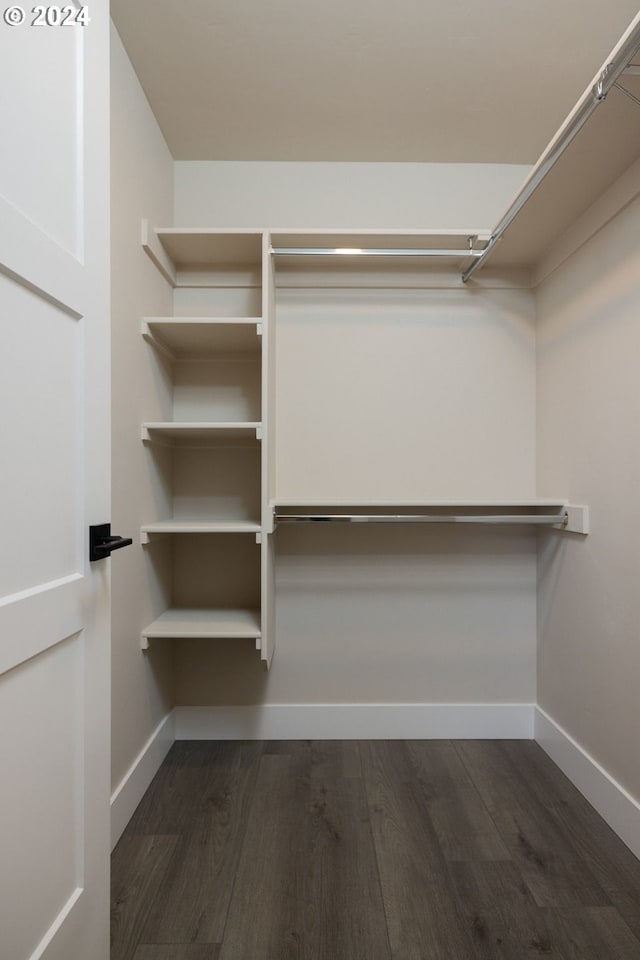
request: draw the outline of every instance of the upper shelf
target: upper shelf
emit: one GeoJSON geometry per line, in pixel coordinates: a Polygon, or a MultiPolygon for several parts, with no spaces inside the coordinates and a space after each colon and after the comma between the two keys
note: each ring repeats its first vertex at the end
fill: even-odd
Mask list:
{"type": "Polygon", "coordinates": [[[156,228],[155,234],[177,270],[214,265],[235,267],[260,264],[262,253],[262,234],[244,231],[232,232],[201,228],[174,228],[156,228]]]}
{"type": "Polygon", "coordinates": [[[228,318],[149,317],[143,318],[141,331],[144,338],[174,359],[196,356],[200,357],[236,354],[256,354],[260,352],[262,326],[260,318],[228,318]]]}
{"type": "Polygon", "coordinates": [[[249,280],[257,284],[261,282],[263,235],[261,231],[239,230],[232,231],[207,228],[151,227],[147,220],[142,220],[142,245],[149,256],[168,281],[175,287],[192,282],[194,277],[200,278],[200,285],[207,285],[205,278],[210,275],[236,275],[245,283],[249,280]]]}
{"type": "MultiPolygon", "coordinates": [[[[640,156],[640,107],[614,88],[603,105],[598,108],[538,187],[517,217],[505,232],[504,237],[486,262],[494,268],[528,267],[535,268],[555,241],[567,233],[569,229],[640,156]]],[[[640,98],[640,77],[625,78],[624,84],[640,98]]]]}
{"type": "MultiPolygon", "coordinates": [[[[636,63],[640,48],[640,18],[638,14],[539,158],[514,199],[493,230],[471,228],[463,230],[379,231],[319,231],[278,229],[271,234],[272,250],[283,275],[288,273],[293,284],[300,275],[334,274],[341,286],[346,274],[371,275],[381,283],[395,271],[414,282],[412,273],[432,276],[440,269],[460,271],[466,280],[478,275],[486,262],[493,272],[516,269],[528,271],[536,282],[570,253],[640,192],[640,65],[636,63]],[[469,251],[469,238],[473,238],[473,249],[469,251]],[[553,245],[553,257],[546,257],[553,245]]],[[[152,228],[143,220],[142,243],[149,255],[172,285],[215,286],[204,274],[213,272],[237,272],[240,285],[260,286],[264,235],[263,231],[186,228],[152,228]]]]}
{"type": "Polygon", "coordinates": [[[640,151],[640,67],[635,64],[640,50],[640,12],[601,67],[534,166],[514,199],[494,228],[488,254],[476,263],[470,275],[487,263],[493,268],[529,267],[536,283],[640,193],[640,173],[629,169],[639,159],[640,151]],[[628,170],[633,176],[621,177],[628,170]]]}

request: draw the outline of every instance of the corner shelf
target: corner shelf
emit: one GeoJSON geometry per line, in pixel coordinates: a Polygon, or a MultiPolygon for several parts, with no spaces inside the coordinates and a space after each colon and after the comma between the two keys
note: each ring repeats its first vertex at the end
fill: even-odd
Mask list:
{"type": "Polygon", "coordinates": [[[260,611],[251,609],[219,608],[175,608],[168,609],[142,631],[142,649],[148,649],[150,639],[170,638],[229,639],[261,639],[260,611]]]}

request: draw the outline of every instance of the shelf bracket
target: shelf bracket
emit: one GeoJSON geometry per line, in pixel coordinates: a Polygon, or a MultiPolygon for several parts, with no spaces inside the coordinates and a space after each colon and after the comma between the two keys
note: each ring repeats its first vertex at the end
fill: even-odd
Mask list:
{"type": "Polygon", "coordinates": [[[589,507],[584,505],[575,505],[569,504],[566,506],[567,522],[564,528],[566,532],[589,535],[589,507]]]}
{"type": "Polygon", "coordinates": [[[157,237],[155,231],[151,228],[147,219],[141,220],[141,243],[144,250],[160,272],[170,285],[174,288],[178,285],[176,272],[169,258],[157,237]]]}
{"type": "Polygon", "coordinates": [[[164,342],[155,337],[149,326],[148,320],[143,319],[141,323],[141,333],[144,340],[166,358],[173,362],[176,360],[176,356],[167,346],[164,342]]]}

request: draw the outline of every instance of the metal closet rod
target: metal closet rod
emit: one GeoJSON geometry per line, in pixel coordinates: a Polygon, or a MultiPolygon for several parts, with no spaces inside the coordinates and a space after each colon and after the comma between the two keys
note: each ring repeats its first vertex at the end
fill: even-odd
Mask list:
{"type": "Polygon", "coordinates": [[[293,247],[271,248],[274,256],[316,256],[331,257],[338,256],[361,257],[416,257],[429,258],[446,257],[465,258],[469,257],[476,258],[481,256],[484,251],[471,248],[452,249],[430,248],[315,248],[293,247]]]}
{"type": "Polygon", "coordinates": [[[480,255],[462,275],[462,281],[466,283],[482,265],[504,233],[598,106],[606,99],[607,95],[618,79],[629,67],[633,58],[640,48],[640,18],[630,31],[610,62],[605,66],[591,89],[590,94],[571,116],[568,124],[557,137],[553,139],[539,160],[535,170],[495,228],[487,245],[480,255]]]}
{"type": "Polygon", "coordinates": [[[309,522],[336,523],[346,524],[351,523],[393,523],[454,524],[488,524],[567,525],[569,515],[565,512],[561,514],[483,515],[451,515],[425,514],[409,515],[387,514],[372,515],[360,514],[275,514],[274,519],[275,523],[305,523],[309,522]]]}

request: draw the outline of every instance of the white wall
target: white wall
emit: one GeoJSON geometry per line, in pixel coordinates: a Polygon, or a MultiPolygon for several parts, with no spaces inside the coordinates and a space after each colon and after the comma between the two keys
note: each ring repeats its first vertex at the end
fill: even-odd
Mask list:
{"type": "Polygon", "coordinates": [[[533,301],[529,291],[466,289],[308,289],[279,290],[276,326],[276,502],[371,501],[515,499],[535,496],[535,339],[533,301]]]}
{"type": "Polygon", "coordinates": [[[640,674],[638,547],[640,540],[640,460],[638,378],[640,351],[640,200],[636,199],[548,278],[538,290],[538,491],[541,496],[560,490],[574,502],[591,506],[591,533],[587,538],[542,536],[539,560],[539,633],[538,702],[551,718],[632,795],[640,799],[640,700],[637,693],[640,674]]]}
{"type": "MultiPolygon", "coordinates": [[[[277,499],[480,499],[533,497],[535,488],[535,340],[533,299],[530,291],[507,289],[472,290],[439,278],[434,290],[325,291],[303,284],[279,290],[277,318],[277,499]]],[[[536,538],[524,529],[318,529],[277,531],[277,648],[271,672],[265,674],[251,643],[182,641],[174,647],[177,705],[299,703],[478,703],[535,701],[536,538]]],[[[527,168],[408,164],[244,164],[180,162],[176,163],[175,224],[182,225],[378,228],[487,228],[495,224],[527,168]]]]}
{"type": "Polygon", "coordinates": [[[351,229],[492,229],[530,171],[530,166],[502,164],[259,162],[178,161],[175,165],[175,226],[257,227],[351,229]]]}
{"type": "Polygon", "coordinates": [[[173,194],[173,161],[118,36],[112,31],[112,330],[112,444],[113,458],[112,499],[112,527],[117,533],[134,537],[134,545],[113,555],[112,568],[112,786],[115,791],[171,705],[171,650],[161,645],[143,656],[140,647],[140,628],[153,619],[157,591],[145,563],[139,537],[140,523],[152,518],[156,496],[148,456],[140,440],[140,422],[159,414],[157,395],[162,389],[162,369],[149,358],[149,349],[140,335],[141,316],[171,313],[171,291],[141,249],[140,223],[143,216],[161,222],[171,222],[173,194]]]}
{"type": "Polygon", "coordinates": [[[277,533],[277,648],[270,672],[265,674],[251,643],[183,641],[175,655],[177,705],[288,703],[529,703],[535,700],[535,536],[501,527],[494,532],[406,528],[354,527],[345,530],[314,525],[312,529],[283,529],[277,533]]]}

